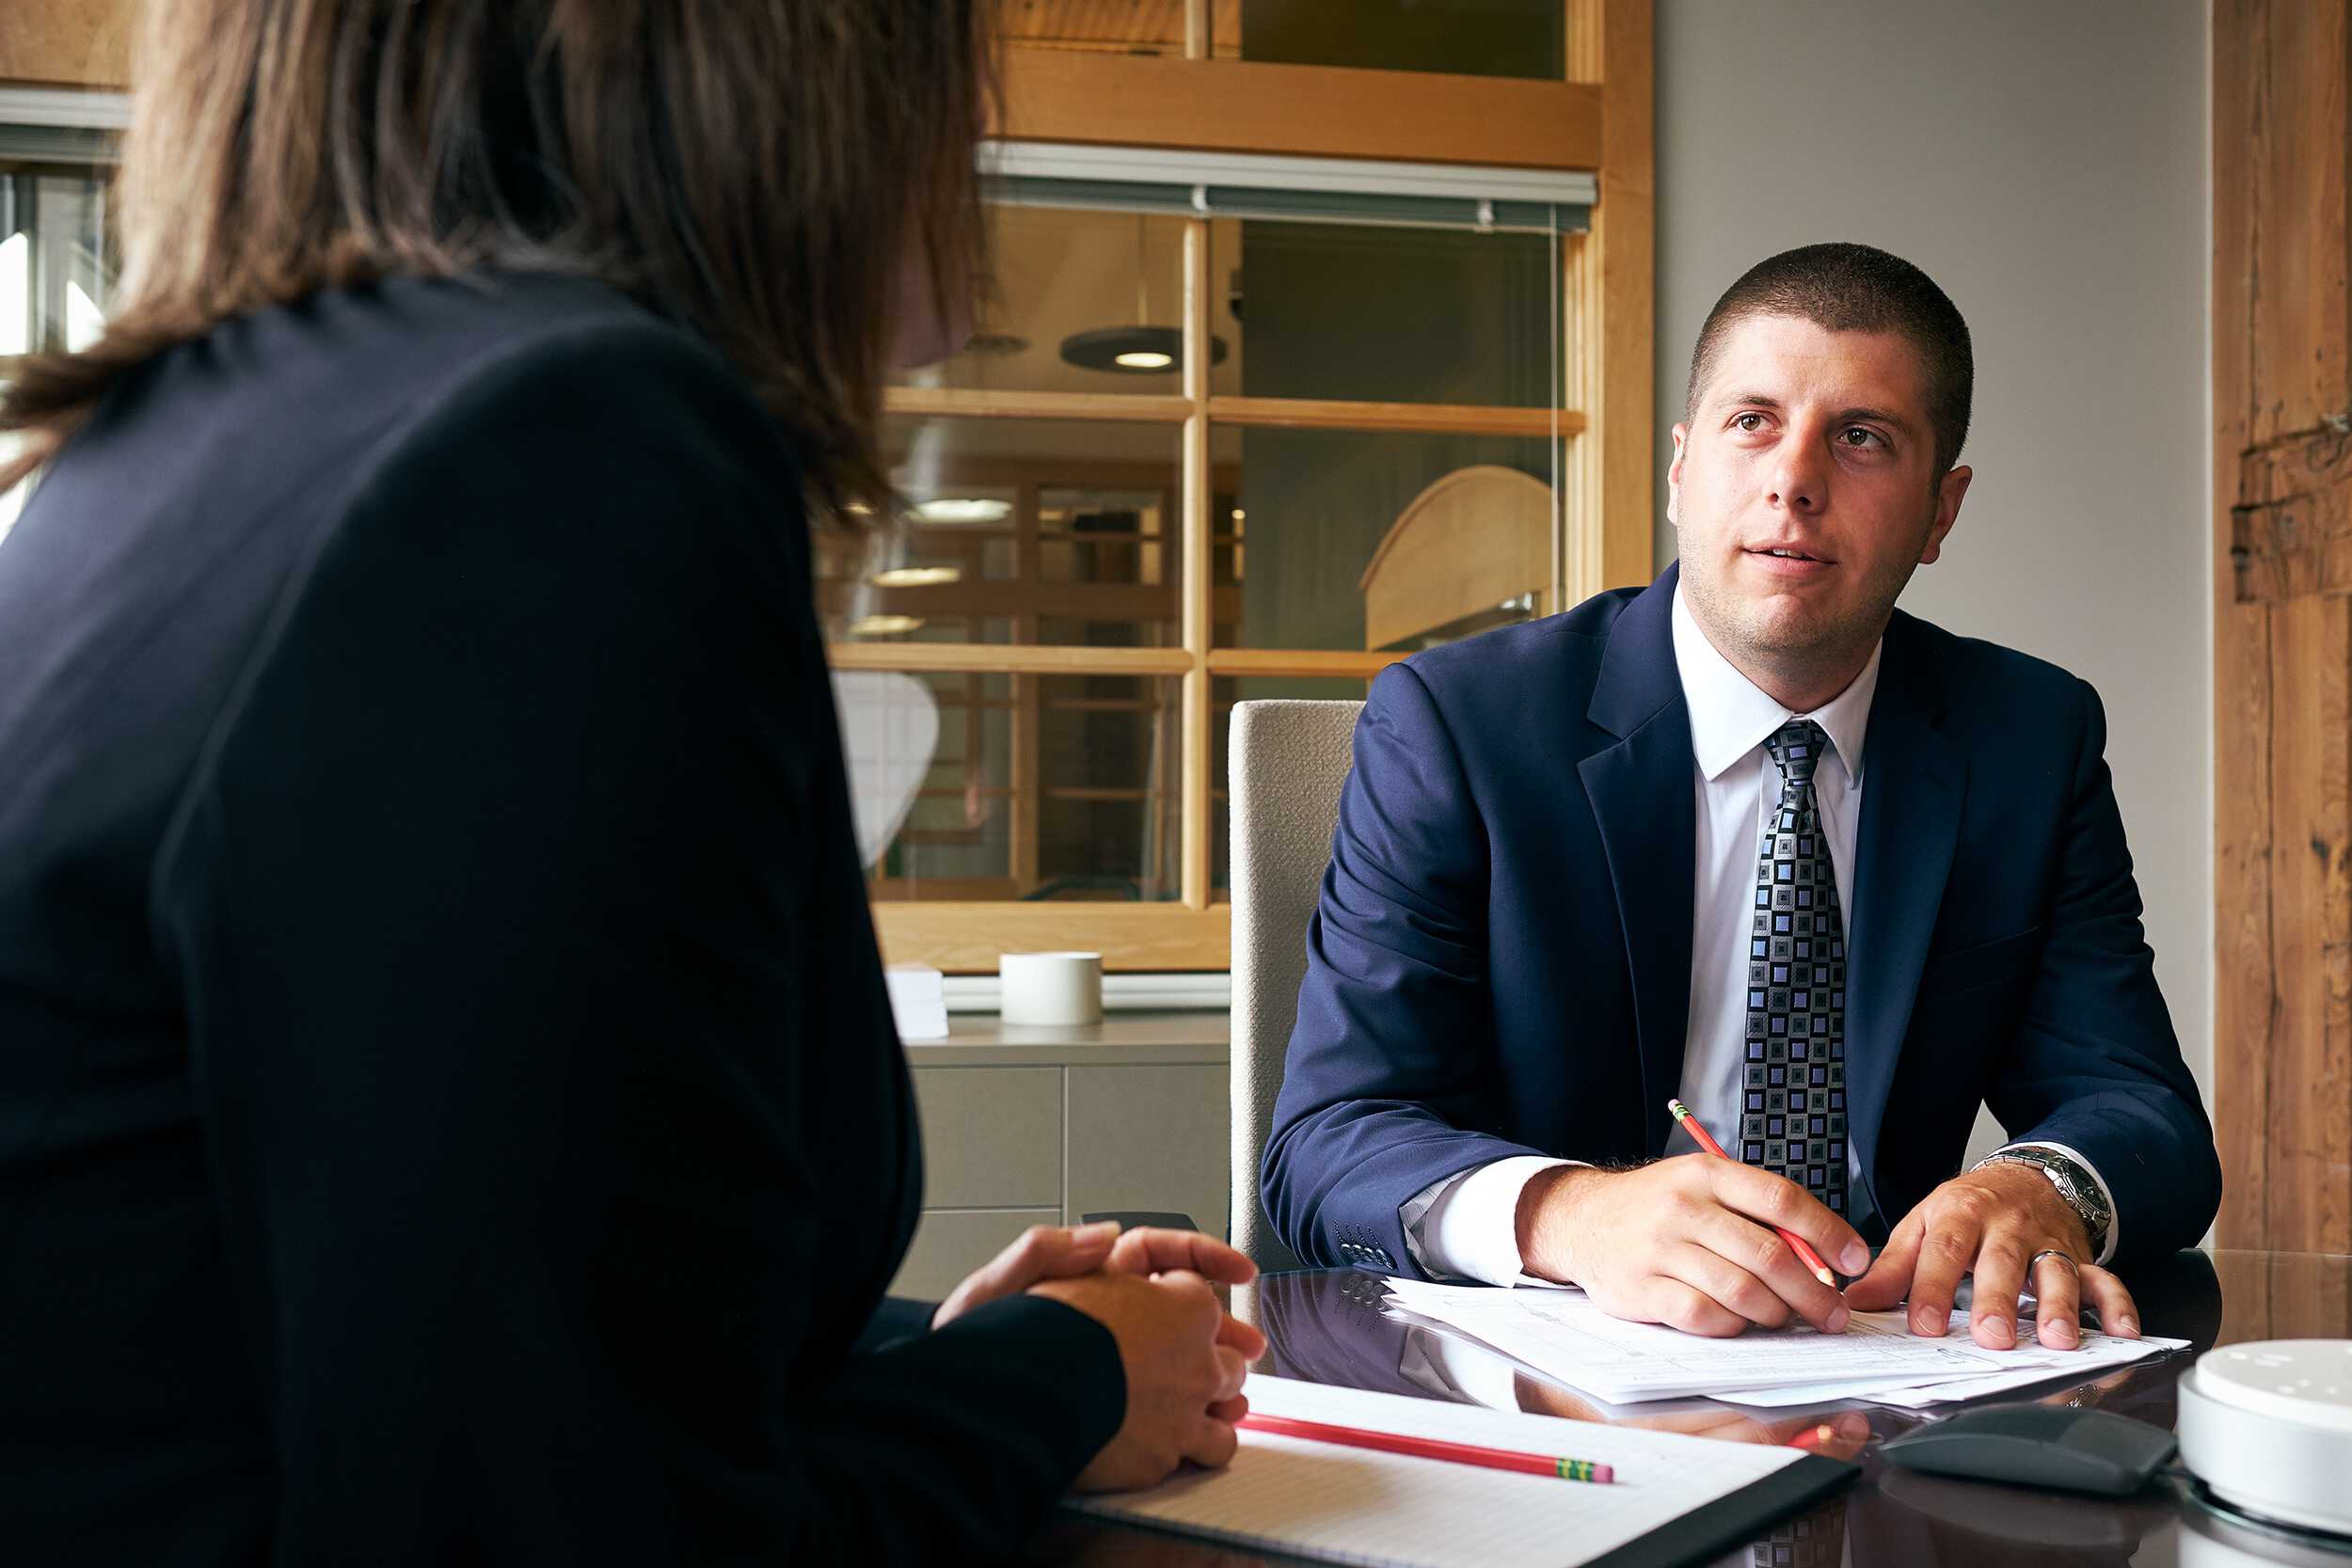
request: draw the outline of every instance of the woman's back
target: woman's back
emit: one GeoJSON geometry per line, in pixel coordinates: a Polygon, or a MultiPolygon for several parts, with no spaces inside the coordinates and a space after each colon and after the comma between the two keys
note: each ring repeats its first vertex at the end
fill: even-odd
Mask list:
{"type": "MultiPolygon", "coordinates": [[[[807,1452],[787,1415],[859,1397],[825,1387],[904,1247],[919,1190],[907,1102],[860,887],[808,585],[797,480],[781,434],[708,351],[596,284],[511,276],[344,292],[223,325],[142,371],[53,464],[0,556],[0,1527],[27,1560],[246,1562],[266,1548],[354,1560],[665,1559],[795,1542],[877,1552],[986,1533],[988,1502],[951,1498],[957,1535],[922,1509],[794,1498],[758,1479],[858,1459],[807,1452]]],[[[1118,1383],[1102,1367],[975,1470],[972,1492],[1026,1517],[1109,1434],[1118,1383]]],[[[1106,1335],[1034,1300],[1050,1349],[1104,1356],[1106,1335]]]]}

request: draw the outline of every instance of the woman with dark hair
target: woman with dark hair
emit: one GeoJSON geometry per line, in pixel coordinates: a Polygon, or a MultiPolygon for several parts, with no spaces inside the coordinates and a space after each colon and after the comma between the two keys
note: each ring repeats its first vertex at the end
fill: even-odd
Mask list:
{"type": "Polygon", "coordinates": [[[869,1328],[911,1233],[922,1186],[914,1122],[866,907],[810,581],[811,530],[888,501],[876,435],[887,361],[953,344],[980,265],[972,141],[988,96],[977,0],[171,0],[152,7],[121,179],[125,283],[113,326],[91,351],[24,362],[0,409],[39,484],[0,557],[0,1540],[12,1561],[134,1564],[915,1561],[1004,1551],[1071,1485],[1132,1486],[1232,1454],[1244,1364],[1263,1341],[1220,1310],[1209,1286],[1250,1272],[1230,1248],[1166,1232],[1036,1231],[896,1338],[869,1328]]]}

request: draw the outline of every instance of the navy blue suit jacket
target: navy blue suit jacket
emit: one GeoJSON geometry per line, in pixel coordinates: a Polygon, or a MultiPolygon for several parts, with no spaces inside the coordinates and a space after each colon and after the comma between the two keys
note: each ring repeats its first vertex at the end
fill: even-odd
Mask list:
{"type": "MultiPolygon", "coordinates": [[[[1692,737],[1669,627],[1676,567],[1646,590],[1606,593],[1563,614],[1427,652],[1382,673],[1359,720],[1270,1140],[1263,1155],[1262,1196],[1277,1230],[1306,1261],[1412,1270],[1399,1207],[1440,1178],[1506,1156],[1537,1153],[1619,1164],[1661,1155],[1683,1062],[1692,967],[1694,815],[1692,737]]],[[[2197,1241],[2217,1210],[2220,1179],[2209,1124],[2154,980],[2129,854],[2104,756],[2105,715],[2090,687],[2050,664],[1896,613],[1884,636],[1849,911],[1848,1070],[1851,1125],[1879,1234],[1957,1170],[1980,1101],[2013,1136],[2064,1142],[2093,1162],[2115,1196],[2122,1259],[2169,1252],[2197,1241]]]]}

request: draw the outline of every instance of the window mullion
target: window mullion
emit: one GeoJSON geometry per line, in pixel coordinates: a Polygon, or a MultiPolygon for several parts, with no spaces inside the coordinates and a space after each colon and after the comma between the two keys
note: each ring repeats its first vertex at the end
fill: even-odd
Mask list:
{"type": "Polygon", "coordinates": [[[1187,909],[1203,910],[1210,904],[1213,860],[1212,758],[1214,716],[1208,660],[1213,626],[1213,477],[1210,450],[1209,398],[1211,358],[1211,234],[1207,219],[1193,219],[1185,225],[1183,391],[1192,409],[1184,424],[1182,505],[1182,641],[1190,661],[1182,685],[1181,897],[1187,909]]]}

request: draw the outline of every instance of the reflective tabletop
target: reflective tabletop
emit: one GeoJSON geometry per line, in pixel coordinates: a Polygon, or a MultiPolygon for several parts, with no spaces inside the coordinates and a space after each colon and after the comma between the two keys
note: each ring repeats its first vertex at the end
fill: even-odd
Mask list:
{"type": "MultiPolygon", "coordinates": [[[[2024,1568],[2161,1568],[2265,1563],[2352,1568],[2352,1542],[2340,1549],[2230,1521],[2202,1507],[2183,1481],[2164,1480],[2128,1499],[2092,1497],[1917,1475],[1883,1463],[1882,1442],[1966,1404],[1914,1412],[1852,1401],[1765,1412],[1692,1400],[1635,1406],[1602,1406],[1470,1341],[1385,1308],[1381,1277],[1346,1269],[1270,1274],[1235,1296],[1234,1310],[1266,1331],[1271,1348],[1257,1371],[1421,1398],[1514,1403],[1525,1411],[1671,1430],[1723,1441],[1797,1445],[1863,1465],[1857,1485],[1714,1563],[1713,1568],[1807,1568],[2014,1564],[2024,1568]]],[[[2190,1347],[2076,1383],[2058,1380],[1995,1398],[2105,1408],[2171,1429],[2179,1378],[2206,1348],[2253,1339],[2352,1337],[2352,1257],[2218,1249],[2189,1252],[2125,1274],[2149,1334],[2190,1340],[2190,1347]]],[[[1145,1532],[1063,1521],[1037,1541],[1031,1560],[1061,1567],[1096,1562],[1222,1568],[1279,1560],[1145,1532]]]]}

